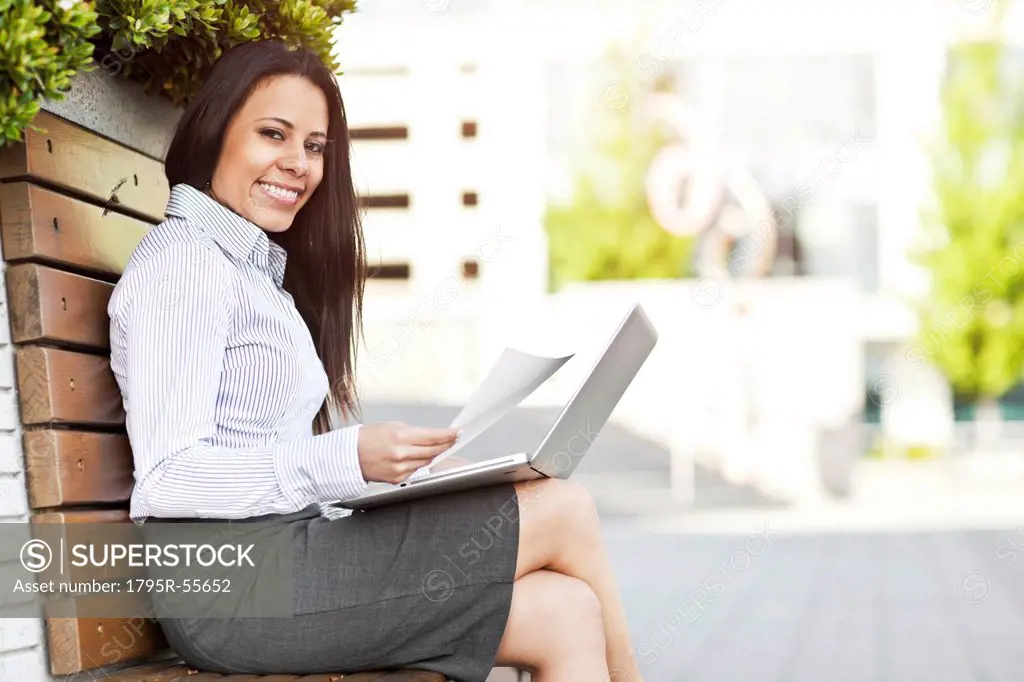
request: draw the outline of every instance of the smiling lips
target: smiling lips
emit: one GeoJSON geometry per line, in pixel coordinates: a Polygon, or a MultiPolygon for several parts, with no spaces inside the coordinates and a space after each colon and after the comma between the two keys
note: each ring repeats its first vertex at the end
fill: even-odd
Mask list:
{"type": "Polygon", "coordinates": [[[258,183],[263,192],[275,200],[288,205],[293,205],[297,202],[300,192],[292,189],[287,189],[283,187],[263,182],[258,183]]]}

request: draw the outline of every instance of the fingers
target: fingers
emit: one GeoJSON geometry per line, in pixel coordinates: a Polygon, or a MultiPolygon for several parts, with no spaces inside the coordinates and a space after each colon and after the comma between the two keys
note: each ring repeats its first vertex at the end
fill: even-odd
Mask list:
{"type": "Polygon", "coordinates": [[[413,446],[410,450],[411,455],[418,459],[422,457],[429,461],[452,447],[452,443],[443,443],[445,444],[430,446],[413,446]]]}
{"type": "Polygon", "coordinates": [[[403,480],[417,470],[427,465],[438,455],[448,449],[450,445],[446,444],[438,446],[408,446],[398,453],[393,461],[392,466],[398,481],[403,480]]]}
{"type": "Polygon", "coordinates": [[[438,455],[448,449],[450,445],[424,446],[411,448],[402,454],[394,465],[396,470],[394,477],[390,482],[397,483],[405,480],[415,472],[428,464],[438,455]]]}
{"type": "Polygon", "coordinates": [[[395,483],[400,483],[404,481],[417,471],[423,467],[419,466],[416,466],[409,464],[411,465],[406,466],[396,473],[394,477],[390,482],[395,483]]]}
{"type": "Polygon", "coordinates": [[[433,446],[407,446],[398,453],[396,464],[401,467],[411,467],[415,469],[426,465],[437,456],[451,447],[450,443],[433,446]]]}
{"type": "Polygon", "coordinates": [[[458,435],[458,430],[453,428],[439,428],[417,427],[408,426],[400,432],[400,436],[403,442],[409,445],[416,446],[432,446],[449,445],[455,441],[458,435]]]}

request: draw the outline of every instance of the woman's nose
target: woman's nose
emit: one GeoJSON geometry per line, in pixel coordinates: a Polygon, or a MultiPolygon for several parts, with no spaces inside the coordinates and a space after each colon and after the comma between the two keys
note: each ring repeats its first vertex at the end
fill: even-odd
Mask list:
{"type": "Polygon", "coordinates": [[[284,169],[290,170],[298,175],[302,175],[306,173],[308,169],[308,162],[306,158],[304,149],[285,155],[282,159],[281,164],[284,169]]]}

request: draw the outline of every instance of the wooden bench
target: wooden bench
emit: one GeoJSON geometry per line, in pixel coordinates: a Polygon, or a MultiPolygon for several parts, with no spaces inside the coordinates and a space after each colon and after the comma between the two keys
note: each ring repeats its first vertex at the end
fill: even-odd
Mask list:
{"type": "MultiPolygon", "coordinates": [[[[133,465],[120,394],[109,365],[109,322],[105,307],[131,252],[146,232],[162,219],[169,192],[160,162],[44,112],[35,121],[45,132],[27,131],[24,143],[0,150],[0,221],[12,341],[16,346],[16,370],[31,523],[130,523],[128,507],[133,481],[133,465]]],[[[342,674],[294,675],[225,675],[188,669],[169,648],[156,619],[46,617],[45,627],[49,666],[55,676],[96,670],[112,682],[199,682],[208,680],[321,681],[341,679],[342,674]]],[[[344,675],[349,682],[444,682],[443,675],[407,670],[344,675]]]]}

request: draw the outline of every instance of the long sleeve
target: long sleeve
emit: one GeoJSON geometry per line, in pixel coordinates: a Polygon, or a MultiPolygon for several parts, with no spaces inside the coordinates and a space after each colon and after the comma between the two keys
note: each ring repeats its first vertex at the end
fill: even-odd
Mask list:
{"type": "Polygon", "coordinates": [[[360,469],[357,444],[360,424],[322,434],[250,448],[230,448],[213,446],[221,380],[238,288],[236,273],[230,263],[202,243],[186,242],[168,245],[125,274],[122,290],[111,299],[111,362],[125,398],[128,432],[136,466],[136,488],[133,494],[132,516],[239,518],[296,511],[313,504],[358,496],[367,486],[360,469]]]}

